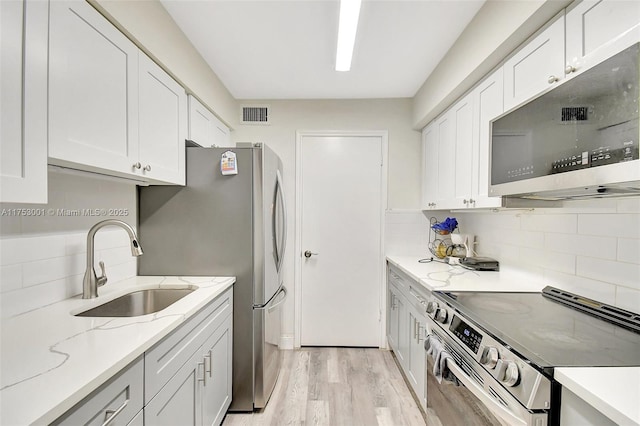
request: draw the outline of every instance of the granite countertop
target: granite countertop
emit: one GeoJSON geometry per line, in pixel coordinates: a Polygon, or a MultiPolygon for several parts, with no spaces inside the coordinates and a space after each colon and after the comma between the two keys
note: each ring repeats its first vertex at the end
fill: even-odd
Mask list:
{"type": "Polygon", "coordinates": [[[211,301],[233,285],[236,277],[178,277],[140,276],[101,287],[98,299],[84,300],[78,296],[29,312],[2,320],[0,355],[1,359],[0,378],[0,425],[48,424],[64,413],[119,371],[133,361],[211,301]],[[151,288],[185,287],[190,285],[196,287],[195,291],[155,314],[125,318],[75,317],[74,314],[110,300],[130,291],[151,288]]]}
{"type": "MultiPolygon", "coordinates": [[[[640,367],[564,367],[554,369],[554,376],[557,381],[616,423],[640,425],[640,367]]],[[[457,266],[436,262],[420,263],[421,256],[403,256],[387,255],[387,261],[394,265],[424,286],[427,290],[470,291],[540,291],[547,285],[555,285],[540,277],[517,270],[503,268],[499,271],[470,271],[457,266]]]]}

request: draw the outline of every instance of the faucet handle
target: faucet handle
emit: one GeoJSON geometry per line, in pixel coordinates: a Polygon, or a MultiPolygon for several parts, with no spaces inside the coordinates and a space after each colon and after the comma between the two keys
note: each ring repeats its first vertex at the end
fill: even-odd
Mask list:
{"type": "Polygon", "coordinates": [[[105,285],[108,279],[106,275],[105,269],[105,265],[103,261],[100,261],[99,264],[101,271],[101,276],[97,278],[97,286],[99,287],[105,285]]]}

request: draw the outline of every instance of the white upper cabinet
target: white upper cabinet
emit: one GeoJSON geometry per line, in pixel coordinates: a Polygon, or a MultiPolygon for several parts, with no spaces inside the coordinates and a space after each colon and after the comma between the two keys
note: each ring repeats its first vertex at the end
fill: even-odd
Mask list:
{"type": "Polygon", "coordinates": [[[482,81],[473,91],[473,139],[472,180],[471,199],[468,207],[486,208],[499,207],[501,203],[501,197],[490,197],[488,193],[489,181],[490,146],[491,132],[490,121],[504,112],[503,101],[503,68],[498,68],[495,72],[482,81]]]}
{"type": "Polygon", "coordinates": [[[640,41],[640,2],[624,0],[584,0],[576,3],[567,8],[566,17],[566,61],[565,72],[568,78],[572,77],[639,41],[640,41]]]}
{"type": "Polygon", "coordinates": [[[436,205],[435,201],[437,197],[438,185],[438,128],[436,123],[433,122],[423,129],[422,136],[422,209],[434,209],[436,205]]]}
{"type": "Polygon", "coordinates": [[[454,114],[454,126],[455,132],[452,141],[455,147],[455,153],[453,165],[455,186],[454,187],[454,196],[448,208],[460,208],[469,207],[473,200],[471,196],[472,190],[473,154],[473,118],[474,114],[472,96],[468,95],[455,104],[453,108],[454,114]]]}
{"type": "Polygon", "coordinates": [[[140,52],[139,61],[139,157],[140,172],[147,178],[154,180],[185,185],[185,141],[187,134],[187,96],[185,90],[163,70],[142,52],[140,52]]]}
{"type": "Polygon", "coordinates": [[[133,174],[133,168],[138,159],[138,48],[85,1],[51,1],[50,6],[49,91],[49,151],[50,163],[108,173],[110,171],[123,174],[133,174]]]}
{"type": "Polygon", "coordinates": [[[230,147],[234,146],[231,141],[229,128],[223,123],[207,108],[193,96],[189,94],[189,140],[193,141],[202,146],[207,147],[213,146],[222,147],[230,147]]]}
{"type": "Polygon", "coordinates": [[[528,42],[509,59],[504,64],[504,109],[508,110],[516,106],[555,85],[564,78],[564,40],[565,34],[564,11],[559,15],[548,26],[528,42]]]}
{"type": "Polygon", "coordinates": [[[90,5],[84,1],[56,1],[50,2],[49,90],[49,162],[53,164],[152,183],[185,184],[185,161],[184,142],[187,136],[187,98],[184,89],[90,5]]]}
{"type": "Polygon", "coordinates": [[[453,142],[455,133],[455,117],[454,110],[450,109],[436,121],[437,132],[438,140],[437,144],[438,148],[438,172],[437,195],[434,207],[438,209],[448,209],[454,196],[455,182],[455,145],[453,142]]]}
{"type": "Polygon", "coordinates": [[[44,1],[14,1],[0,1],[0,40],[1,46],[0,69],[0,102],[1,107],[0,142],[0,202],[47,203],[47,75],[48,5],[44,1]]]}

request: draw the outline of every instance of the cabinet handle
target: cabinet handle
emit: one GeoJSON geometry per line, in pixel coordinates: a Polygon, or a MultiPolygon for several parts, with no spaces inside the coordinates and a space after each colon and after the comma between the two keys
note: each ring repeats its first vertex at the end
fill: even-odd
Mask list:
{"type": "Polygon", "coordinates": [[[107,426],[124,410],[127,405],[130,399],[126,399],[120,406],[120,407],[115,410],[105,410],[105,419],[103,423],[102,422],[102,426],[107,426]]]}
{"type": "Polygon", "coordinates": [[[552,84],[560,80],[559,79],[559,78],[553,75],[551,75],[550,77],[549,75],[548,82],[550,84],[552,84]]]}
{"type": "Polygon", "coordinates": [[[142,166],[140,162],[137,162],[133,164],[133,168],[136,169],[141,169],[142,166]]]}
{"type": "Polygon", "coordinates": [[[202,378],[198,377],[197,376],[197,380],[198,382],[202,381],[206,387],[206,372],[204,360],[201,362],[197,363],[197,371],[196,373],[199,377],[200,366],[202,366],[202,372],[203,370],[202,378]]]}
{"type": "Polygon", "coordinates": [[[207,355],[204,356],[205,366],[205,373],[209,373],[208,374],[211,379],[212,375],[212,357],[211,350],[209,350],[207,355]],[[208,367],[207,364],[207,360],[208,362],[208,367]]]}
{"type": "Polygon", "coordinates": [[[417,321],[414,317],[414,324],[413,322],[414,328],[414,339],[417,339],[418,337],[418,332],[417,321]]]}
{"type": "Polygon", "coordinates": [[[424,328],[419,321],[418,323],[417,321],[417,342],[419,343],[425,339],[423,338],[421,338],[420,328],[424,328]]]}
{"type": "Polygon", "coordinates": [[[469,199],[469,204],[475,204],[476,201],[472,199],[469,199]]]}
{"type": "Polygon", "coordinates": [[[565,69],[565,74],[569,74],[575,72],[576,70],[576,68],[571,65],[567,65],[565,69]]]}
{"type": "Polygon", "coordinates": [[[470,203],[469,202],[467,199],[463,199],[463,203],[466,205],[470,203]]]}
{"type": "Polygon", "coordinates": [[[143,170],[148,172],[151,171],[151,167],[150,165],[146,165],[143,170]]]}

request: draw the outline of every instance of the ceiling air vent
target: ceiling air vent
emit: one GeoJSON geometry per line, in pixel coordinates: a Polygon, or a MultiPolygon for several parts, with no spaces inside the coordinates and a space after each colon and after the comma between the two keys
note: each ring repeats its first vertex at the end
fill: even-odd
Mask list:
{"type": "Polygon", "coordinates": [[[564,122],[587,121],[588,117],[588,107],[562,107],[562,116],[561,121],[564,122]]]}
{"type": "Polygon", "coordinates": [[[242,106],[242,111],[241,124],[260,124],[265,125],[269,124],[269,110],[268,106],[242,106]]]}

